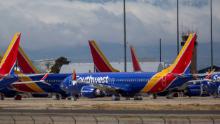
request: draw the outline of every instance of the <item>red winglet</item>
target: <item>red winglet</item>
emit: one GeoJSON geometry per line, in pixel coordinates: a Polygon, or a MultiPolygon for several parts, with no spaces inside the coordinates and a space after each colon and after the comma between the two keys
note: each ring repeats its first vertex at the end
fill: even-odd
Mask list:
{"type": "Polygon", "coordinates": [[[74,68],[72,76],[72,80],[76,81],[77,80],[76,77],[76,73],[74,68]]]}
{"type": "Polygon", "coordinates": [[[46,73],[41,80],[44,80],[48,77],[49,73],[46,73]]]}

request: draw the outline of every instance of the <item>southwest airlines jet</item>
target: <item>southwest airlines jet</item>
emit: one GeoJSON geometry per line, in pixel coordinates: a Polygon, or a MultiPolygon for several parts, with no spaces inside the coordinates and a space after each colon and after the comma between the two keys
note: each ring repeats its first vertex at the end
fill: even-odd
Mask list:
{"type": "Polygon", "coordinates": [[[140,93],[152,93],[156,94],[165,91],[171,91],[181,86],[186,82],[192,79],[192,77],[187,77],[181,76],[189,73],[189,67],[190,65],[196,38],[196,33],[189,35],[188,39],[179,54],[175,60],[172,65],[158,73],[152,72],[140,72],[136,73],[134,72],[128,72],[94,73],[81,73],[77,74],[75,79],[74,76],[70,76],[64,80],[61,86],[64,91],[71,93],[76,91],[80,89],[83,94],[93,93],[95,95],[100,90],[111,91],[118,96],[119,93],[121,96],[130,97],[136,97],[140,93]]]}
{"type": "Polygon", "coordinates": [[[1,60],[0,67],[0,88],[1,96],[3,96],[3,94],[9,96],[13,96],[16,92],[10,89],[9,90],[8,84],[12,83],[17,80],[18,79],[10,75],[13,73],[13,70],[15,65],[18,52],[18,49],[20,41],[20,33],[16,33],[13,38],[8,47],[4,55],[1,60]],[[10,79],[9,77],[10,76],[10,79]]]}
{"type": "Polygon", "coordinates": [[[1,70],[5,70],[6,72],[2,73],[4,72],[1,73],[0,87],[1,99],[4,99],[4,96],[11,97],[18,95],[19,95],[19,93],[15,91],[9,86],[8,85],[18,80],[23,81],[28,81],[32,80],[28,77],[25,77],[24,73],[27,74],[35,73],[33,74],[39,73],[39,72],[33,64],[25,53],[23,49],[18,45],[20,41],[21,33],[16,33],[3,57],[5,59],[1,59],[1,70]],[[13,70],[15,65],[17,65],[18,68],[19,66],[19,71],[11,71],[13,70]],[[18,79],[15,74],[12,73],[20,74],[18,75],[24,75],[22,78],[18,79]],[[16,62],[17,59],[17,64],[16,62]]]}
{"type": "MultiPolygon", "coordinates": [[[[189,73],[189,68],[191,61],[192,56],[195,42],[196,38],[196,34],[190,34],[185,44],[179,54],[175,60],[172,65],[158,73],[152,72],[117,72],[95,73],[83,73],[73,74],[76,76],[72,76],[72,74],[48,74],[44,75],[40,74],[26,75],[33,81],[17,82],[11,83],[11,85],[15,90],[25,92],[33,92],[37,93],[41,92],[46,92],[57,93],[76,96],[81,93],[88,93],[92,94],[98,92],[98,90],[109,91],[113,92],[116,96],[135,97],[139,95],[139,93],[158,93],[162,92],[166,90],[171,91],[181,86],[186,82],[192,79],[191,77],[180,76],[189,73]]],[[[22,76],[17,75],[17,78],[21,78],[22,76]]]]}

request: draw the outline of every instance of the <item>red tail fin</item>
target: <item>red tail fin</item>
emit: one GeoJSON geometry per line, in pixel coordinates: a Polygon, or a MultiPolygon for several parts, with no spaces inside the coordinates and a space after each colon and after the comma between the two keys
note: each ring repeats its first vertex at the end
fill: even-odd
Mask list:
{"type": "Polygon", "coordinates": [[[0,75],[6,75],[10,73],[14,66],[16,62],[18,50],[19,45],[20,41],[20,37],[21,33],[16,33],[13,38],[7,50],[4,55],[0,64],[0,75]]]}
{"type": "Polygon", "coordinates": [[[152,93],[164,91],[165,89],[173,83],[177,83],[180,80],[184,80],[176,77],[175,75],[183,74],[188,72],[191,61],[191,59],[193,54],[194,46],[196,39],[196,34],[194,33],[195,34],[190,34],[186,42],[175,60],[173,64],[171,64],[168,68],[164,69],[156,74],[148,81],[147,85],[143,88],[143,92],[152,92],[152,93]]]}
{"type": "Polygon", "coordinates": [[[189,65],[190,65],[193,54],[194,46],[195,42],[197,37],[195,33],[194,34],[190,34],[187,40],[177,57],[174,62],[171,66],[170,69],[172,70],[171,73],[181,74],[182,73],[186,72],[187,69],[189,69],[189,65]]]}
{"type": "Polygon", "coordinates": [[[118,70],[113,68],[110,63],[99,48],[94,40],[90,40],[92,41],[89,41],[89,44],[91,52],[93,59],[93,61],[95,65],[96,69],[98,69],[98,71],[103,72],[119,72],[118,70]]]}
{"type": "Polygon", "coordinates": [[[25,73],[39,73],[39,72],[36,67],[35,67],[31,61],[25,53],[23,49],[20,47],[19,47],[17,59],[18,66],[20,67],[22,72],[25,73]]]}
{"type": "Polygon", "coordinates": [[[133,69],[134,72],[142,71],[137,57],[135,53],[135,49],[131,46],[130,45],[131,57],[132,57],[133,69]]]}

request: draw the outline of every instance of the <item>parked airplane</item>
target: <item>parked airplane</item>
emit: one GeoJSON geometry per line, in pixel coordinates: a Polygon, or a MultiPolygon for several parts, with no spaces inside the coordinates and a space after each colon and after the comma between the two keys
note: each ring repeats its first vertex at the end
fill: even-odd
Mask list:
{"type": "Polygon", "coordinates": [[[136,99],[142,99],[139,97],[139,93],[152,93],[154,94],[162,92],[166,90],[166,91],[170,91],[178,89],[178,87],[182,86],[184,83],[192,79],[191,77],[183,77],[179,75],[188,74],[189,72],[189,68],[191,61],[192,56],[195,42],[196,38],[196,34],[195,33],[189,35],[188,39],[177,57],[172,65],[158,73],[154,72],[142,72],[138,73],[130,72],[122,72],[112,73],[114,72],[108,73],[81,73],[77,74],[77,81],[73,81],[71,76],[65,79],[61,86],[63,90],[69,93],[71,93],[75,87],[79,84],[91,84],[80,87],[81,91],[94,93],[95,94],[99,89],[107,91],[112,91],[115,95],[117,100],[119,98],[119,94],[126,97],[133,97],[136,99]]]}
{"type": "MultiPolygon", "coordinates": [[[[17,80],[17,78],[11,78],[9,79],[10,74],[14,73],[13,72],[13,69],[16,63],[17,56],[18,52],[18,49],[20,41],[20,33],[16,33],[14,36],[7,49],[6,52],[5,52],[0,64],[0,88],[1,96],[5,95],[3,94],[10,96],[14,96],[16,92],[12,90],[8,87],[8,84],[13,82],[17,80]]],[[[2,96],[1,99],[3,98],[2,96]]]]}
{"type": "Polygon", "coordinates": [[[190,83],[186,88],[186,95],[191,96],[202,96],[206,95],[204,96],[210,95],[216,97],[220,95],[220,72],[210,72],[207,74],[200,74],[196,76],[200,78],[200,79],[190,81],[189,83],[190,83]],[[205,78],[203,77],[206,76],[205,78]]]}
{"type": "MultiPolygon", "coordinates": [[[[24,75],[23,77],[19,79],[21,81],[30,81],[32,80],[28,77],[25,77],[24,73],[25,74],[36,74],[40,72],[37,69],[30,60],[22,48],[19,46],[17,54],[17,61],[15,65],[16,68],[15,73],[20,75],[24,75]]],[[[16,100],[19,96],[20,98],[20,93],[17,92],[12,89],[10,88],[12,87],[4,87],[6,88],[1,88],[0,92],[2,93],[1,95],[1,99],[4,99],[4,96],[11,97],[15,96],[15,98],[16,100]]],[[[12,77],[15,75],[13,74],[9,75],[7,75],[3,81],[0,82],[2,83],[8,81],[11,83],[11,82],[16,81],[18,80],[17,78],[11,79],[10,81],[9,76],[12,77]]],[[[18,38],[17,36],[17,41],[18,39],[20,43],[20,40],[21,34],[19,33],[16,34],[20,36],[18,38]]],[[[15,49],[13,48],[10,49],[10,51],[15,51],[17,50],[16,46],[15,49]]],[[[15,40],[13,41],[13,39],[11,43],[14,42],[15,40]]],[[[12,66],[11,70],[13,68],[12,66]]]]}
{"type": "MultiPolygon", "coordinates": [[[[95,92],[99,89],[107,91],[112,91],[115,95],[117,100],[119,94],[126,97],[134,97],[139,100],[139,93],[158,93],[166,90],[170,91],[176,89],[182,85],[186,82],[192,79],[188,77],[181,77],[180,75],[189,73],[189,66],[191,62],[191,58],[193,53],[194,44],[196,39],[196,34],[190,34],[190,35],[184,46],[180,52],[176,59],[172,65],[158,73],[152,72],[144,72],[136,73],[132,72],[102,73],[85,73],[77,74],[76,82],[71,79],[73,79],[71,74],[48,74],[48,77],[42,81],[40,80],[45,76],[41,74],[37,75],[29,75],[28,77],[34,81],[20,82],[16,82],[11,84],[11,86],[20,91],[25,92],[54,92],[59,93],[63,95],[67,95],[67,93],[71,93],[71,87],[81,84],[87,84],[87,85],[80,87],[81,91],[85,89],[89,92],[95,92]]],[[[18,75],[17,78],[23,77],[18,75]]],[[[70,95],[75,95],[74,93],[70,95]]]]}

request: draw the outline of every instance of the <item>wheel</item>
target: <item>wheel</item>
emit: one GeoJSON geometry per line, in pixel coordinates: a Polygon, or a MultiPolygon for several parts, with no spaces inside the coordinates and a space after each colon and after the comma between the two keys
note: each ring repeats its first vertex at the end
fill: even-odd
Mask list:
{"type": "Polygon", "coordinates": [[[56,94],[56,98],[54,99],[59,100],[61,99],[61,98],[60,94],[56,94]]]}
{"type": "Polygon", "coordinates": [[[112,100],[115,101],[120,101],[120,97],[117,93],[116,96],[114,93],[112,96],[112,100]]]}
{"type": "Polygon", "coordinates": [[[143,100],[143,97],[140,95],[136,95],[138,96],[134,96],[134,100],[143,100]]]}
{"type": "Polygon", "coordinates": [[[4,100],[5,96],[2,92],[0,95],[1,98],[0,99],[3,100],[4,100]]]}
{"type": "Polygon", "coordinates": [[[124,99],[129,100],[130,100],[130,97],[127,97],[124,99]]]}
{"type": "Polygon", "coordinates": [[[154,93],[153,95],[153,99],[157,99],[157,94],[154,93]]]}
{"type": "Polygon", "coordinates": [[[16,95],[14,99],[15,100],[22,100],[22,96],[20,95],[16,95]]]}

